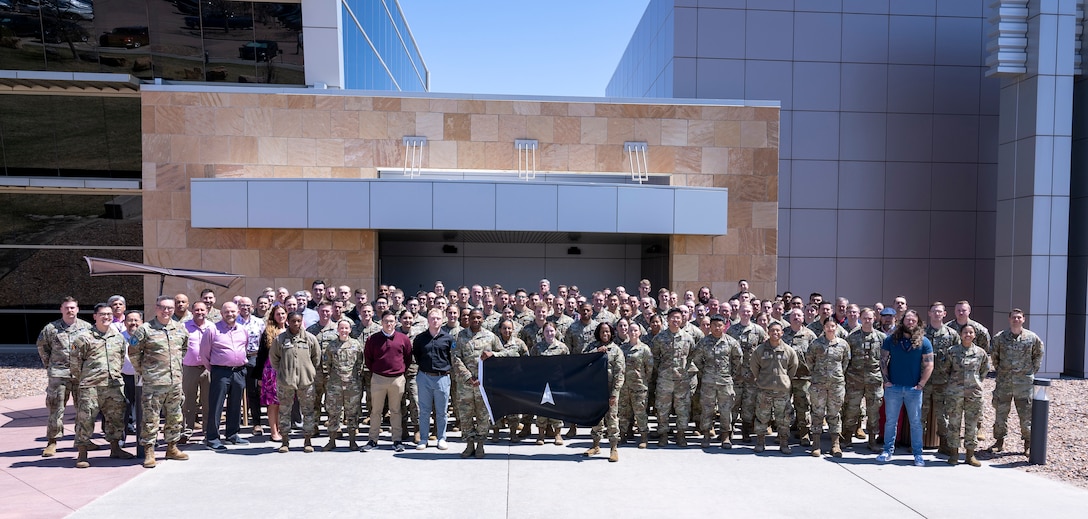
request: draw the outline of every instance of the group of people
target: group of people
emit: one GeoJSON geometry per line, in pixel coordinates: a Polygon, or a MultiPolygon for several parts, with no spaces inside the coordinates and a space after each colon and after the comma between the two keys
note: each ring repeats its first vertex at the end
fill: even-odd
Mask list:
{"type": "MultiPolygon", "coordinates": [[[[262,408],[267,410],[268,432],[279,453],[289,452],[291,429],[301,429],[304,452],[311,452],[324,413],[328,452],[344,437],[352,451],[377,449],[384,419],[388,420],[393,449],[448,449],[447,430],[459,428],[466,445],[461,457],[485,457],[484,444],[508,426],[512,443],[529,438],[536,423],[536,443],[563,445],[563,422],[526,415],[491,418],[481,393],[477,366],[491,357],[558,355],[598,352],[606,353],[610,395],[607,415],[591,428],[592,446],[584,454],[597,455],[606,436],[610,446],[609,461],[619,461],[618,445],[634,439],[644,449],[655,438],[659,446],[686,446],[693,412],[702,447],[730,448],[737,437],[764,452],[768,433],[776,435],[781,453],[790,454],[791,435],[814,456],[822,456],[824,424],[830,437],[829,454],[838,458],[854,437],[864,438],[880,462],[893,455],[901,409],[905,408],[915,465],[922,465],[923,427],[936,430],[949,463],[958,464],[962,437],[966,463],[976,466],[984,377],[996,370],[994,451],[1003,448],[1009,409],[1015,404],[1025,445],[1030,435],[1030,386],[1042,360],[1043,342],[1024,326],[1023,311],[1010,311],[1009,328],[995,335],[970,317],[970,303],[959,301],[949,321],[943,302],[929,304],[925,320],[899,296],[890,307],[862,308],[841,297],[832,302],[813,292],[807,301],[790,293],[760,301],[741,279],[736,295],[718,300],[706,286],[684,295],[640,281],[637,295],[620,286],[583,295],[576,286],[552,286],[545,278],[535,292],[477,285],[447,291],[440,280],[432,290],[409,295],[394,286],[381,285],[372,301],[366,289],[312,282],[311,290],[266,289],[255,300],[239,295],[217,307],[215,291],[206,288],[192,304],[186,294],[156,298],[154,318],[145,321],[140,311],[127,309],[122,295],[95,306],[93,324],[78,319],[79,303],[70,297],[61,302],[62,318],[45,326],[36,343],[48,375],[46,400],[49,416],[44,456],[54,456],[63,430],[63,409],[70,395],[76,401],[76,467],[89,467],[87,451],[100,448],[90,440],[98,415],[113,458],[133,458],[124,448],[126,435],[139,427],[145,467],[154,467],[161,421],[166,460],[188,459],[178,446],[190,442],[202,427],[206,447],[217,450],[250,443],[240,432],[246,414],[254,436],[264,435],[262,408]],[[360,447],[355,436],[367,425],[367,439],[360,447]],[[447,409],[451,407],[456,426],[447,426],[447,409]],[[656,431],[649,426],[649,413],[656,414],[656,431]],[[135,423],[139,404],[143,423],[135,423]]],[[[577,426],[569,423],[568,436],[577,435],[577,426]]]]}

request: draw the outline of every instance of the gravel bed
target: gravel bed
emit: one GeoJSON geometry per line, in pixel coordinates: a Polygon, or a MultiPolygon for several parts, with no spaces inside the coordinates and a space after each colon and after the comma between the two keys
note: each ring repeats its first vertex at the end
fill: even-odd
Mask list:
{"type": "MultiPolygon", "coordinates": [[[[1023,443],[1018,433],[1019,427],[1014,406],[1009,418],[1009,435],[1006,439],[1004,452],[991,453],[985,449],[991,446],[994,420],[994,411],[989,401],[994,385],[993,378],[984,381],[985,390],[982,433],[986,439],[981,441],[978,457],[996,467],[1010,467],[1033,473],[1088,489],[1088,405],[1088,380],[1073,379],[1055,380],[1049,391],[1050,407],[1047,465],[1029,465],[1023,454],[1023,443]]],[[[36,353],[0,354],[0,400],[37,395],[43,395],[46,382],[45,372],[36,353]]]]}

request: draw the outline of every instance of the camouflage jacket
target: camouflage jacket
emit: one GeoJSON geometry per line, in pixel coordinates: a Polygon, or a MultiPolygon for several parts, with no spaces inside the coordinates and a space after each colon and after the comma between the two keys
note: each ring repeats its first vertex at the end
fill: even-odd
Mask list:
{"type": "MultiPolygon", "coordinates": [[[[974,345],[978,346],[988,353],[990,353],[992,340],[989,330],[984,326],[976,321],[969,319],[966,324],[970,324],[976,329],[976,336],[974,341],[974,345]]],[[[954,319],[944,324],[954,331],[958,336],[964,325],[961,325],[954,319]]]]}
{"type": "Polygon", "coordinates": [[[180,385],[182,381],[182,360],[188,347],[189,335],[183,326],[172,320],[165,325],[161,324],[156,318],[139,326],[131,335],[128,351],[130,360],[137,374],[141,376],[145,386],[167,386],[180,385]]]}
{"type": "Polygon", "coordinates": [[[791,326],[785,326],[782,341],[786,342],[792,346],[798,357],[798,368],[793,378],[796,380],[809,380],[811,376],[806,359],[809,346],[818,337],[811,330],[806,327],[802,326],[800,330],[795,332],[791,326]]]}
{"type": "Polygon", "coordinates": [[[573,325],[574,319],[564,314],[560,313],[548,317],[547,320],[555,323],[557,328],[557,336],[564,337],[571,324],[573,325]]]}
{"type": "MultiPolygon", "coordinates": [[[[929,339],[932,345],[934,353],[934,365],[941,363],[953,345],[960,344],[961,340],[958,334],[948,326],[942,324],[939,328],[933,328],[927,324],[924,331],[925,337],[929,339]]],[[[928,382],[928,383],[940,386],[948,382],[944,373],[934,370],[928,382]]]]}
{"type": "MultiPolygon", "coordinates": [[[[618,397],[625,380],[625,357],[623,353],[617,345],[613,343],[609,343],[604,345],[606,349],[608,376],[611,397],[618,397]]],[[[603,345],[596,340],[585,346],[581,353],[585,354],[597,351],[603,345]]]]}
{"type": "Polygon", "coordinates": [[[281,333],[270,348],[269,355],[269,361],[277,373],[277,384],[283,387],[297,389],[306,388],[314,383],[321,360],[321,348],[316,337],[303,329],[295,336],[288,330],[281,333]]]}
{"type": "Polygon", "coordinates": [[[570,354],[570,349],[562,341],[554,340],[551,345],[548,345],[544,342],[539,342],[533,347],[529,349],[529,356],[540,356],[565,355],[570,354]]]}
{"type": "Polygon", "coordinates": [[[486,350],[490,351],[497,357],[516,356],[504,348],[497,335],[481,327],[479,332],[473,333],[470,328],[463,328],[456,337],[452,351],[452,368],[460,382],[467,384],[467,389],[473,389],[472,380],[477,376],[481,353],[486,350]]]}
{"type": "Polygon", "coordinates": [[[886,335],[874,327],[870,333],[859,328],[850,334],[846,339],[851,353],[850,362],[846,372],[847,381],[860,384],[883,384],[883,377],[880,368],[880,359],[883,345],[886,335]]]}
{"type": "Polygon", "coordinates": [[[753,377],[753,384],[760,390],[787,392],[791,389],[791,381],[798,367],[798,358],[793,348],[782,340],[776,348],[768,341],[757,346],[751,353],[749,361],[749,370],[753,377]]]}
{"type": "MultiPolygon", "coordinates": [[[[511,336],[510,340],[502,344],[504,348],[511,354],[507,356],[529,356],[529,349],[525,342],[515,336],[511,336]]],[[[502,341],[501,335],[497,335],[501,343],[502,341]]]]}
{"type": "Polygon", "coordinates": [[[1036,333],[1024,328],[1019,336],[1013,336],[1009,330],[1002,331],[993,338],[992,357],[993,366],[997,374],[997,384],[1025,384],[1030,385],[1034,379],[1034,374],[1040,370],[1044,349],[1043,343],[1036,333]]]}
{"type": "Polygon", "coordinates": [[[689,357],[695,346],[694,339],[686,332],[679,330],[674,334],[668,329],[664,329],[652,340],[651,349],[658,372],[658,377],[670,380],[679,380],[686,379],[689,365],[689,357]]]}
{"type": "Polygon", "coordinates": [[[113,386],[118,387],[124,385],[121,370],[124,363],[127,344],[123,336],[112,325],[104,333],[93,327],[75,337],[71,345],[71,377],[78,382],[79,387],[113,386]]]}
{"type": "Polygon", "coordinates": [[[624,389],[634,391],[647,391],[649,382],[654,368],[654,359],[649,347],[640,341],[636,340],[619,346],[625,358],[625,370],[624,389]]]}
{"type": "Polygon", "coordinates": [[[563,337],[563,341],[569,348],[571,352],[581,352],[585,345],[594,341],[594,332],[599,323],[592,318],[588,323],[583,323],[579,320],[572,323],[563,337]]]}
{"type": "Polygon", "coordinates": [[[326,352],[329,345],[333,342],[338,341],[337,327],[338,323],[331,320],[323,326],[319,323],[315,323],[307,327],[305,331],[311,334],[317,339],[320,353],[320,365],[314,365],[320,373],[325,374],[329,372],[329,361],[326,352]]]}
{"type": "Polygon", "coordinates": [[[750,384],[755,382],[755,377],[751,369],[751,363],[750,358],[756,347],[769,339],[767,334],[760,326],[750,321],[747,326],[736,324],[730,326],[727,332],[730,336],[737,340],[740,346],[744,357],[742,361],[741,372],[734,375],[734,381],[741,385],[750,384]]]}
{"type": "Polygon", "coordinates": [[[61,319],[52,322],[45,326],[38,336],[36,343],[40,358],[47,371],[47,377],[66,378],[71,378],[70,363],[71,344],[75,337],[82,333],[91,329],[93,325],[78,318],[69,326],[61,319]]]}
{"type": "MultiPolygon", "coordinates": [[[[527,348],[531,348],[537,343],[543,340],[543,327],[534,320],[523,327],[518,333],[517,337],[524,342],[527,348]]],[[[557,332],[557,336],[560,336],[557,332]]]]}
{"type": "Polygon", "coordinates": [[[819,337],[810,344],[806,359],[811,375],[811,382],[813,386],[840,386],[845,384],[845,372],[850,362],[851,356],[850,347],[845,340],[838,337],[830,341],[825,337],[819,337]]]}
{"type": "Polygon", "coordinates": [[[363,346],[358,340],[350,338],[346,341],[342,341],[338,338],[328,344],[323,353],[328,362],[329,380],[337,382],[343,385],[361,381],[362,368],[364,363],[363,358],[363,346]]]}
{"type": "Polygon", "coordinates": [[[934,373],[941,372],[946,378],[945,394],[952,397],[961,397],[966,396],[981,397],[983,393],[982,381],[990,371],[989,357],[981,347],[974,345],[969,349],[958,343],[950,349],[942,361],[935,366],[934,373]]]}
{"type": "Polygon", "coordinates": [[[721,338],[716,338],[711,334],[699,341],[691,355],[691,362],[699,371],[701,375],[701,383],[705,385],[733,385],[733,373],[738,373],[741,369],[740,365],[743,361],[743,355],[739,343],[729,335],[723,334],[721,338]]]}

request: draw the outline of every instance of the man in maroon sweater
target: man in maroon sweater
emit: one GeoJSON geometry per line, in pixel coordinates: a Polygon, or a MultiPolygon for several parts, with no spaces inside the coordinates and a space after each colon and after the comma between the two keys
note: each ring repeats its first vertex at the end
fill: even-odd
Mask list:
{"type": "Polygon", "coordinates": [[[367,339],[364,348],[364,362],[372,374],[370,390],[374,407],[369,410],[370,423],[369,440],[363,447],[363,453],[375,449],[381,430],[381,421],[387,397],[389,406],[391,430],[394,451],[403,452],[402,436],[401,405],[405,389],[405,379],[404,374],[412,359],[412,345],[407,335],[396,330],[396,317],[393,312],[386,310],[381,315],[381,333],[375,333],[367,339]]]}

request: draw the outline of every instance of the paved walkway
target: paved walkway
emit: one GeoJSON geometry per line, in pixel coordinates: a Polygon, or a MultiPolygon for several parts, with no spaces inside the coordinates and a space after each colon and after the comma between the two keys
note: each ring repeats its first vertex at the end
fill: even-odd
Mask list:
{"type": "MultiPolygon", "coordinates": [[[[927,468],[912,467],[910,456],[902,452],[889,464],[877,464],[864,447],[839,459],[810,457],[795,446],[793,455],[787,458],[773,449],[756,456],[746,444],[726,452],[714,447],[706,453],[696,447],[638,450],[632,445],[622,448],[620,463],[608,463],[605,454],[588,460],[579,454],[591,443],[585,434],[563,446],[501,443],[487,446],[488,458],[461,460],[458,455],[464,444],[452,442],[448,451],[408,451],[396,455],[384,440],[380,450],[367,453],[346,451],[301,453],[301,439],[292,440],[292,453],[278,455],[264,436],[248,446],[215,453],[198,445],[186,446],[190,461],[161,461],[155,469],[145,470],[135,461],[108,460],[102,450],[91,454],[92,468],[76,471],[70,436],[66,437],[56,459],[39,457],[44,425],[41,397],[0,402],[0,517],[64,517],[90,518],[140,515],[150,502],[156,518],[191,518],[232,508],[244,517],[307,517],[360,512],[367,516],[504,518],[559,517],[592,514],[626,517],[675,516],[713,513],[758,514],[762,517],[834,516],[838,519],[854,517],[1083,517],[1088,491],[1010,468],[951,466],[927,453],[927,468]]],[[[327,441],[323,436],[314,442],[319,447],[327,441]]]]}

